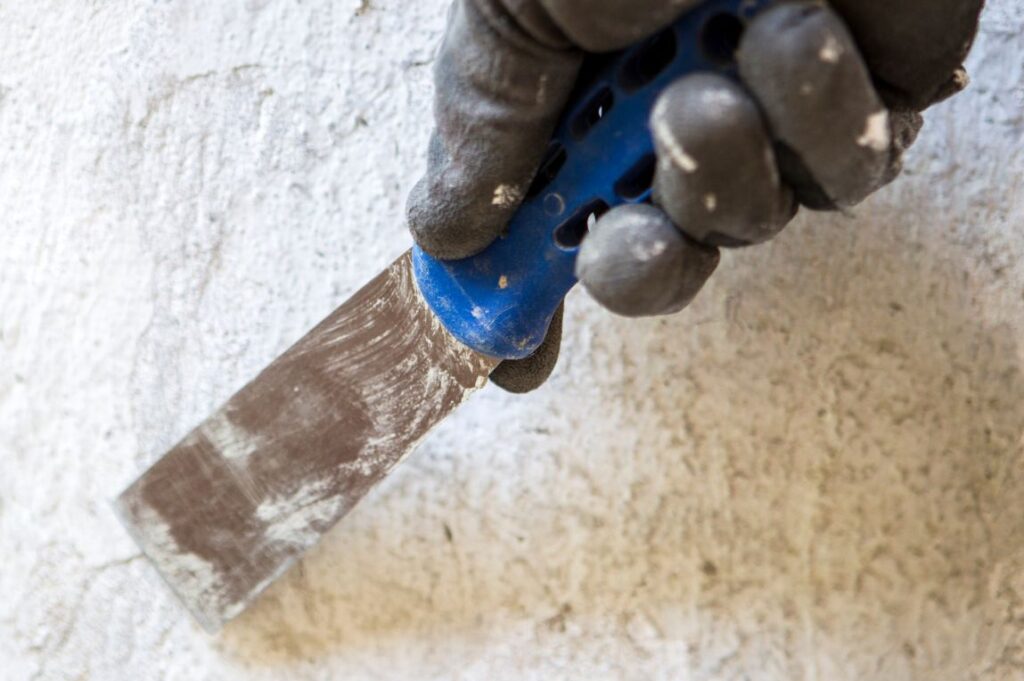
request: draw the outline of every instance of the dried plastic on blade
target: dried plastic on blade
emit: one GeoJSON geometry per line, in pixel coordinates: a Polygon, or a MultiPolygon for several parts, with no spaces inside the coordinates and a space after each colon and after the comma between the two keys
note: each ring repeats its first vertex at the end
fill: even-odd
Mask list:
{"type": "Polygon", "coordinates": [[[407,252],[275,361],[133,483],[116,499],[115,507],[134,538],[178,596],[207,630],[214,631],[237,614],[310,548],[441,421],[479,387],[499,361],[468,349],[447,332],[420,296],[407,252]]]}

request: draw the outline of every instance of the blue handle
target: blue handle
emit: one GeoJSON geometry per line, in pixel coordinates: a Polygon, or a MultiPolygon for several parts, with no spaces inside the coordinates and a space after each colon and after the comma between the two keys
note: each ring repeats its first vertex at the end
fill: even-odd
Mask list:
{"type": "Polygon", "coordinates": [[[655,160],[648,119],[660,91],[681,76],[703,69],[732,74],[730,52],[742,29],[742,22],[768,0],[708,0],[659,34],[624,51],[588,64],[564,113],[528,195],[508,225],[507,233],[478,255],[455,261],[439,261],[417,247],[413,251],[414,273],[423,296],[448,330],[459,340],[478,352],[505,360],[527,357],[541,344],[556,308],[576,282],[574,268],[579,245],[591,220],[615,205],[648,201],[655,160]]]}

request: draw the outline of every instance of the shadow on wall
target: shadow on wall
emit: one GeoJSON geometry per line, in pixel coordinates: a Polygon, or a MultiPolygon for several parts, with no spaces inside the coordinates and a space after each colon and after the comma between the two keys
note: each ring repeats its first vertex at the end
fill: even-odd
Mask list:
{"type": "MultiPolygon", "coordinates": [[[[536,439],[512,422],[506,436],[536,443],[532,465],[484,460],[461,481],[450,458],[424,461],[372,510],[365,509],[221,636],[218,647],[255,665],[283,665],[340,651],[400,644],[409,637],[479,637],[532,620],[536,637],[556,637],[599,620],[621,629],[640,649],[661,649],[685,659],[695,678],[737,678],[757,660],[780,677],[958,679],[1006,663],[1020,644],[1024,606],[1024,511],[1022,356],[1011,327],[984,323],[976,304],[976,271],[957,259],[935,214],[912,216],[890,199],[861,208],[856,223],[837,216],[807,216],[772,247],[731,256],[701,304],[676,319],[636,324],[603,316],[569,331],[570,356],[552,386],[510,410],[548,409],[555,400],[573,401],[575,416],[536,439]],[[417,494],[424,513],[406,513],[389,525],[374,526],[375,518],[399,508],[390,496],[417,494]],[[611,368],[601,380],[589,372],[599,362],[611,368]],[[441,470],[431,481],[417,478],[432,465],[441,470]]],[[[899,201],[917,204],[906,190],[899,201]]]]}

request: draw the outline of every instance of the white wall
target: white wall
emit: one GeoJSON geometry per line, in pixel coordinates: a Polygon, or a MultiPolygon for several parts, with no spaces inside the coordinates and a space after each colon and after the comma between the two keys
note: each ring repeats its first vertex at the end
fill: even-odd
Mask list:
{"type": "Polygon", "coordinates": [[[577,292],[570,299],[565,356],[552,382],[537,394],[513,399],[490,387],[451,420],[261,602],[216,639],[204,635],[176,604],[112,517],[107,501],[198,420],[410,243],[403,226],[403,198],[421,169],[429,125],[430,61],[444,20],[444,0],[12,1],[0,9],[0,679],[406,679],[941,680],[1024,678],[1024,48],[1024,1],[993,0],[970,67],[976,81],[968,93],[934,111],[904,179],[847,217],[806,215],[770,246],[726,255],[715,280],[690,310],[673,319],[635,323],[611,318],[577,292]]]}

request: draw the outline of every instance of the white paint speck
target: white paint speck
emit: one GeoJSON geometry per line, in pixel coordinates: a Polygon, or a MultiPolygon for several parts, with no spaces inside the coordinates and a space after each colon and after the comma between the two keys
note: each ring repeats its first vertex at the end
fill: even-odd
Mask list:
{"type": "Polygon", "coordinates": [[[865,129],[861,135],[857,140],[857,144],[862,147],[866,147],[879,152],[885,151],[889,148],[891,141],[888,112],[883,110],[870,115],[866,120],[865,129]]]}
{"type": "Polygon", "coordinates": [[[697,171],[699,167],[698,163],[685,151],[681,143],[676,137],[671,127],[665,119],[666,113],[666,103],[663,99],[656,107],[652,117],[652,125],[656,137],[666,148],[669,158],[673,164],[685,172],[691,174],[697,171]]]}
{"type": "Polygon", "coordinates": [[[663,254],[667,248],[667,243],[661,240],[657,240],[649,244],[641,243],[636,243],[632,244],[630,251],[635,259],[642,262],[646,262],[663,254]]]}
{"type": "Polygon", "coordinates": [[[966,70],[962,68],[956,68],[953,77],[958,90],[964,90],[970,83],[970,77],[966,70]]]}
{"type": "Polygon", "coordinates": [[[549,77],[547,73],[544,73],[539,76],[538,81],[536,100],[537,104],[542,104],[546,103],[548,95],[548,87],[549,77]]]}
{"type": "Polygon", "coordinates": [[[495,188],[492,200],[492,205],[506,207],[514,206],[521,198],[521,192],[517,187],[507,184],[500,184],[495,188]]]}
{"type": "Polygon", "coordinates": [[[830,33],[826,37],[824,44],[819,52],[819,57],[822,62],[829,63],[837,63],[843,53],[843,49],[836,37],[830,33]]]}
{"type": "Polygon", "coordinates": [[[735,105],[739,100],[737,94],[733,91],[727,88],[722,87],[720,88],[715,88],[704,91],[701,96],[701,100],[704,105],[708,107],[719,111],[735,105]]]}
{"type": "Polygon", "coordinates": [[[717,196],[713,193],[709,193],[704,196],[704,204],[706,209],[710,214],[716,211],[718,204],[717,196]]]}
{"type": "Polygon", "coordinates": [[[501,275],[498,281],[498,285],[499,289],[506,289],[508,286],[508,277],[505,275],[501,275]]]}

